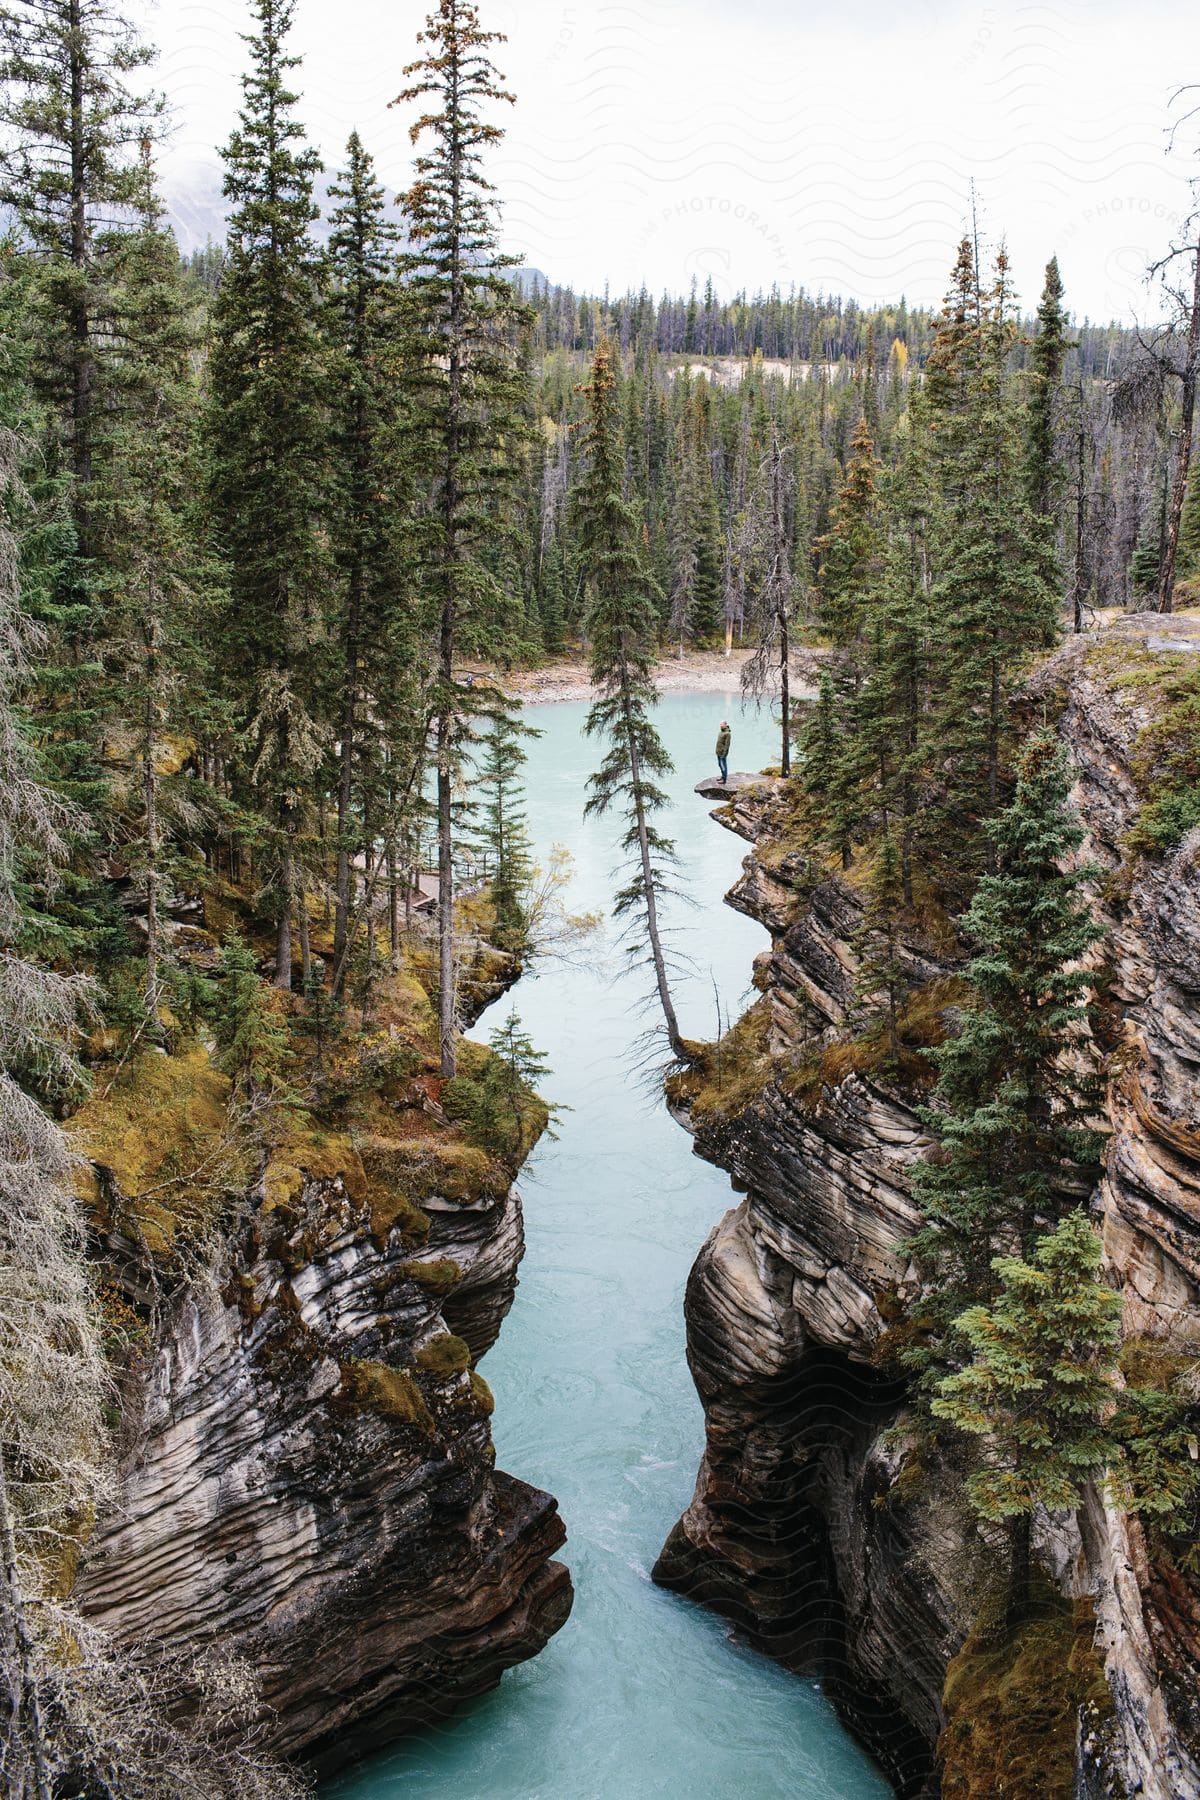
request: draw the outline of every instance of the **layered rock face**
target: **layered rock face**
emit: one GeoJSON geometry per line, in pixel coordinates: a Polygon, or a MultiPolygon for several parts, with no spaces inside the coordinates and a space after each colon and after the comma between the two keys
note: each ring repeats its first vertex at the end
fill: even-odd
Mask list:
{"type": "Polygon", "coordinates": [[[276,1749],[321,1769],[436,1717],[497,1682],[505,1668],[537,1652],[568,1615],[572,1597],[568,1571],[552,1557],[565,1538],[553,1498],[494,1470],[489,1391],[470,1363],[493,1343],[511,1299],[524,1240],[516,1190],[462,1198],[423,1194],[419,1243],[414,1243],[414,1208],[382,1202],[372,1162],[345,1145],[310,1156],[295,1150],[284,1181],[270,1170],[221,1279],[185,1290],[157,1332],[122,1477],[121,1508],[94,1536],[79,1589],[86,1610],[124,1641],[153,1640],[179,1650],[211,1645],[246,1658],[262,1687],[265,1730],[276,1749]]]}
{"type": "MultiPolygon", "coordinates": [[[[795,1668],[823,1672],[841,1708],[905,1794],[934,1792],[944,1677],[978,1610],[982,1546],[965,1521],[953,1470],[919,1470],[905,1452],[903,1395],[877,1372],[876,1345],[915,1292],[916,1276],[901,1248],[916,1224],[907,1171],[926,1148],[912,1106],[866,1066],[832,1053],[852,1003],[860,904],[852,885],[832,877],[813,887],[802,857],[789,851],[779,789],[740,787],[714,816],[755,845],[729,902],[764,923],[773,942],[756,967],[763,1078],[729,1107],[696,1104],[691,1117],[698,1153],[728,1169],[744,1199],[715,1229],[694,1267],[686,1295],[690,1361],[707,1416],[707,1444],[694,1499],[662,1551],[656,1578],[731,1615],[754,1641],[795,1668]]],[[[1096,1202],[1112,1267],[1125,1292],[1125,1332],[1200,1352],[1196,1284],[1200,1277],[1200,871],[1194,842],[1167,859],[1131,856],[1125,838],[1138,813],[1138,745],[1154,702],[1153,684],[1115,682],[1114,672],[1147,655],[1200,656],[1200,626],[1128,619],[1100,639],[1069,644],[1039,675],[1032,702],[1054,705],[1080,776],[1076,798],[1091,837],[1089,851],[1114,877],[1101,885],[1110,920],[1106,1021],[1114,1070],[1107,1174],[1096,1202]]],[[[1156,1567],[1138,1525],[1095,1496],[1076,1528],[1041,1526],[1043,1560],[1066,1595],[1091,1595],[1115,1708],[1110,1721],[1081,1731],[1079,1794],[1198,1795],[1196,1743],[1200,1602],[1170,1560],[1156,1567]]],[[[952,1005],[955,946],[925,940],[907,945],[910,977],[932,1005],[952,1005]]]]}

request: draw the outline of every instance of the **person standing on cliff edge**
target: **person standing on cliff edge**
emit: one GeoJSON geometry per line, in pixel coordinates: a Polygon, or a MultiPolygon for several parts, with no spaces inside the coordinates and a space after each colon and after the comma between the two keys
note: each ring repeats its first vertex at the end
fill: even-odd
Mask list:
{"type": "Polygon", "coordinates": [[[731,746],[731,732],[728,721],[722,721],[716,743],[716,755],[722,783],[728,783],[728,758],[731,746]]]}

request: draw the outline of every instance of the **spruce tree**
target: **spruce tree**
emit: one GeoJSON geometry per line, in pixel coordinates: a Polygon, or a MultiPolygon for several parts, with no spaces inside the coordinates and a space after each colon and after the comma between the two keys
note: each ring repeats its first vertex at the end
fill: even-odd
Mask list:
{"type": "Polygon", "coordinates": [[[483,157],[504,135],[483,113],[492,104],[512,102],[488,54],[502,36],[482,30],[477,9],[465,0],[441,0],[418,39],[425,53],[404,71],[409,84],[393,104],[418,102],[427,108],[410,130],[411,141],[432,140],[415,158],[416,181],[402,200],[412,251],[405,256],[407,328],[405,379],[410,402],[413,452],[431,476],[431,504],[414,529],[413,556],[432,609],[438,648],[433,696],[438,817],[439,915],[439,1030],[442,1073],[452,1078],[456,1067],[453,790],[462,744],[460,720],[472,710],[472,690],[457,677],[454,659],[463,650],[503,651],[513,617],[512,601],[494,574],[489,552],[511,517],[514,476],[513,450],[524,430],[524,396],[514,338],[523,312],[506,272],[513,261],[496,253],[492,189],[483,172],[483,157]]]}
{"type": "Polygon", "coordinates": [[[1057,612],[1055,593],[1048,580],[1021,474],[1021,441],[1016,389],[1009,363],[1016,332],[1005,253],[997,256],[995,284],[984,294],[979,288],[969,242],[960,247],[951,296],[938,323],[927,382],[934,473],[940,495],[933,555],[936,574],[933,595],[944,654],[936,671],[937,725],[947,772],[943,805],[946,824],[958,840],[960,873],[970,869],[981,841],[987,866],[992,866],[994,842],[981,828],[999,809],[1009,699],[1014,675],[1024,656],[1054,640],[1057,612]]]}
{"type": "Polygon", "coordinates": [[[991,1302],[970,1307],[954,1321],[953,1330],[966,1355],[965,1366],[940,1380],[931,1412],[981,1441],[982,1462],[967,1479],[967,1495],[980,1518],[1008,1526],[1010,1547],[1008,1622],[1015,1627],[1028,1615],[1031,1598],[1030,1525],[1035,1506],[1059,1513],[1079,1507],[1087,1480],[1102,1475],[1119,1457],[1120,1445],[1112,1426],[1115,1369],[1121,1337],[1121,1296],[1101,1281],[1102,1245],[1084,1211],[1073,1211],[1032,1245],[1027,1259],[1009,1255],[993,1260],[996,1293],[991,1302]]]}
{"type": "Polygon", "coordinates": [[[1062,304],[1064,291],[1057,260],[1054,256],[1047,265],[1030,360],[1031,379],[1026,440],[1026,480],[1031,513],[1054,523],[1063,481],[1062,460],[1057,441],[1057,421],[1061,386],[1067,353],[1073,346],[1067,335],[1067,316],[1062,304]]]}
{"type": "Polygon", "coordinates": [[[38,378],[59,413],[64,454],[76,482],[73,497],[81,553],[91,555],[91,495],[94,413],[100,367],[113,350],[108,332],[114,254],[119,250],[123,218],[144,214],[147,198],[143,144],[158,131],[165,105],[159,96],[135,91],[128,80],[155,57],[115,0],[11,0],[0,12],[0,121],[9,139],[0,156],[0,204],[11,208],[45,272],[38,378]]]}
{"type": "Polygon", "coordinates": [[[501,706],[490,717],[483,735],[474,787],[477,811],[480,816],[479,843],[487,858],[489,885],[496,918],[496,942],[503,948],[520,951],[526,922],[522,901],[533,868],[521,772],[528,758],[522,741],[541,734],[516,720],[501,706]]]}
{"type": "Polygon", "coordinates": [[[753,632],[756,645],[742,672],[743,691],[758,700],[778,683],[781,715],[781,775],[791,775],[792,733],[790,679],[792,610],[795,584],[792,549],[794,533],[795,480],[774,422],[770,425],[770,449],[750,487],[738,552],[742,572],[741,609],[753,632]]]}
{"type": "Polygon", "coordinates": [[[672,998],[659,912],[661,900],[668,893],[674,846],[654,827],[653,816],[667,801],[659,783],[673,765],[650,716],[658,698],[651,673],[660,592],[643,565],[638,515],[623,494],[623,455],[620,440],[612,346],[604,338],[597,348],[586,390],[589,406],[585,472],[577,496],[580,555],[589,590],[588,628],[591,679],[600,694],[588,714],[587,733],[607,740],[608,748],[598,772],[591,778],[587,814],[603,815],[617,808],[626,822],[622,846],[634,862],[630,880],[617,893],[615,915],[628,921],[631,952],[646,952],[672,1053],[681,1060],[688,1058],[672,998]]]}
{"type": "Polygon", "coordinates": [[[225,149],[225,196],[232,204],[225,269],[214,307],[208,433],[212,495],[219,544],[229,570],[230,605],[221,629],[220,656],[228,671],[240,728],[249,750],[241,776],[267,824],[277,945],[276,984],[286,990],[292,984],[292,918],[299,906],[303,928],[305,833],[311,830],[313,781],[322,750],[314,716],[319,672],[315,648],[326,627],[322,512],[326,494],[326,373],[319,327],[320,266],[310,231],[316,213],[311,192],[320,159],[304,145],[288,77],[299,61],[285,51],[294,0],[251,0],[257,31],[247,39],[252,67],[242,79],[243,103],[239,126],[225,149]]]}
{"type": "Polygon", "coordinates": [[[162,937],[159,914],[182,860],[181,824],[192,816],[191,783],[162,767],[179,763],[169,743],[202,734],[211,679],[203,629],[208,607],[207,572],[191,527],[189,500],[199,480],[194,427],[198,391],[191,367],[195,344],[175,240],[161,220],[146,148],[146,210],[140,229],[123,236],[111,327],[126,345],[122,405],[100,419],[93,448],[104,469],[105,512],[96,519],[97,540],[105,549],[109,598],[106,669],[110,685],[109,711],[133,726],[137,777],[114,826],[146,904],[146,1017],[155,1026],[160,1001],[162,937]]]}
{"type": "Polygon", "coordinates": [[[331,521],[334,552],[343,586],[336,626],[336,696],[331,709],[339,721],[334,951],[335,974],[345,967],[351,908],[351,869],[354,855],[369,853],[363,822],[371,812],[377,825],[388,809],[381,787],[385,762],[379,729],[394,721],[406,698],[401,670],[419,662],[416,625],[405,589],[398,518],[410,487],[400,430],[397,358],[399,324],[395,249],[401,233],[386,217],[384,191],[377,181],[373,162],[355,131],[349,139],[345,169],[331,186],[330,291],[328,311],[331,358],[331,449],[334,489],[331,521]]]}
{"type": "Polygon", "coordinates": [[[1100,1140],[1092,1124],[1103,1095],[1086,1059],[1092,977],[1080,964],[1103,934],[1092,921],[1085,891],[1094,871],[1073,863],[1084,833],[1069,803],[1070,778],[1065,755],[1051,732],[1033,736],[1018,761],[1013,801],[990,827],[997,872],[983,877],[961,927],[976,950],[965,973],[975,993],[957,1034],[931,1053],[938,1075],[932,1104],[924,1116],[940,1153],[914,1170],[914,1194],[926,1219],[913,1244],[930,1286],[922,1310],[932,1334],[930,1348],[918,1361],[945,1357],[947,1325],[966,1304],[986,1300],[993,1291],[992,1258],[1004,1250],[1031,1254],[1035,1238],[1089,1191],[1098,1173],[1100,1140]]]}
{"type": "Polygon", "coordinates": [[[1182,515],[1178,546],[1177,573],[1184,577],[1190,577],[1200,573],[1200,465],[1191,474],[1182,515]]]}
{"type": "Polygon", "coordinates": [[[883,569],[866,596],[862,651],[863,683],[858,705],[859,733],[853,750],[885,824],[896,836],[903,903],[913,904],[914,865],[923,848],[922,812],[938,760],[929,724],[929,673],[936,654],[934,613],[931,602],[930,528],[935,499],[931,485],[924,409],[918,396],[909,408],[905,441],[885,490],[883,569]]]}
{"type": "Polygon", "coordinates": [[[97,435],[120,409],[129,344],[114,323],[124,237],[145,217],[150,198],[142,144],[158,135],[165,110],[161,96],[139,90],[138,75],[154,57],[116,0],[12,0],[0,9],[0,209],[10,209],[36,271],[27,322],[30,372],[48,409],[47,472],[62,479],[73,526],[73,541],[61,541],[52,580],[30,602],[52,633],[38,667],[45,706],[54,712],[51,767],[67,797],[97,816],[107,803],[99,745],[109,717],[101,671],[108,609],[106,551],[100,529],[112,499],[105,486],[105,459],[97,455],[97,435]]]}

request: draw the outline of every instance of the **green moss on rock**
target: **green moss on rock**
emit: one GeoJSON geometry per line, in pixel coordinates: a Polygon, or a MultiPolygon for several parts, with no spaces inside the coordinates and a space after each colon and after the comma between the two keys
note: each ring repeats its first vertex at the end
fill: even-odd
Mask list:
{"type": "Polygon", "coordinates": [[[459,1264],[448,1258],[426,1261],[410,1259],[398,1264],[398,1273],[433,1296],[443,1297],[453,1292],[463,1279],[463,1272],[459,1264]]]}
{"type": "Polygon", "coordinates": [[[946,1724],[939,1743],[943,1800],[996,1800],[996,1796],[1072,1800],[1077,1722],[1081,1706],[1090,1708],[1097,1719],[1112,1712],[1111,1696],[1094,1643],[1095,1623],[1090,1600],[1078,1600],[1072,1606],[1047,1587],[1039,1593],[1039,1611],[1011,1635],[981,1620],[947,1670],[943,1701],[946,1724]]]}
{"type": "Polygon", "coordinates": [[[352,1400],[398,1423],[413,1426],[431,1435],[436,1434],[436,1425],[419,1387],[410,1375],[382,1363],[371,1361],[348,1361],[340,1365],[342,1392],[352,1400]]]}
{"type": "Polygon", "coordinates": [[[471,1368],[471,1353],[469,1347],[463,1339],[448,1333],[433,1338],[417,1353],[416,1360],[418,1367],[423,1371],[441,1379],[447,1378],[465,1373],[471,1368]]]}

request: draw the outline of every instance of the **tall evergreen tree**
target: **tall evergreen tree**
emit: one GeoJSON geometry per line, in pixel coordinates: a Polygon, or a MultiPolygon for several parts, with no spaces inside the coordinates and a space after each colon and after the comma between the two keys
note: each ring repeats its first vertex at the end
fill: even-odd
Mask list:
{"type": "Polygon", "coordinates": [[[36,372],[60,413],[63,448],[76,483],[73,497],[82,554],[90,555],[93,430],[99,370],[107,355],[114,253],[120,248],[121,220],[145,214],[147,169],[141,146],[157,129],[164,111],[161,97],[135,92],[128,80],[155,57],[114,0],[11,0],[0,11],[0,120],[9,138],[0,158],[0,203],[11,208],[45,269],[43,325],[45,332],[36,372]]]}
{"type": "Polygon", "coordinates": [[[1063,305],[1064,290],[1056,256],[1046,266],[1044,285],[1037,313],[1037,328],[1030,359],[1031,378],[1026,445],[1026,474],[1030,511],[1041,518],[1053,518],[1064,478],[1057,439],[1057,422],[1062,380],[1068,351],[1072,348],[1067,331],[1067,317],[1063,305]]]}
{"type": "Polygon", "coordinates": [[[94,441],[97,460],[103,459],[106,506],[95,522],[97,542],[105,552],[109,596],[106,672],[112,685],[108,711],[133,727],[137,777],[112,826],[145,897],[147,1015],[155,1022],[160,1000],[162,938],[159,912],[171,886],[177,824],[192,811],[178,775],[163,777],[163,764],[179,764],[169,740],[199,736],[206,722],[206,698],[212,684],[203,631],[208,610],[207,573],[190,525],[189,500],[198,480],[194,424],[198,389],[191,368],[195,345],[175,240],[161,218],[145,147],[147,209],[139,231],[124,234],[112,321],[125,346],[122,406],[103,417],[94,441]]]}
{"type": "Polygon", "coordinates": [[[415,553],[420,576],[436,614],[437,671],[433,692],[438,818],[439,910],[439,1023],[442,1072],[452,1078],[456,1067],[456,988],[453,865],[453,789],[461,745],[460,719],[472,708],[471,689],[456,676],[455,657],[464,649],[503,654],[513,606],[494,573],[488,550],[511,517],[515,444],[522,434],[525,414],[514,330],[523,312],[506,272],[512,261],[497,254],[493,218],[493,189],[483,173],[483,156],[504,134],[483,115],[489,104],[512,103],[488,54],[501,35],[482,30],[477,9],[465,0],[441,0],[418,38],[426,52],[404,72],[410,83],[394,103],[427,105],[409,133],[413,142],[432,140],[415,160],[416,180],[402,201],[413,251],[406,256],[408,319],[406,374],[417,454],[432,476],[432,502],[419,524],[415,553]]]}
{"type": "Polygon", "coordinates": [[[233,203],[224,273],[214,307],[208,435],[218,541],[229,568],[230,604],[222,630],[221,656],[230,671],[246,752],[242,774],[268,825],[272,846],[277,986],[292,984],[292,919],[299,905],[303,928],[304,835],[311,827],[310,796],[322,749],[313,715],[319,671],[315,648],[325,629],[321,515],[326,492],[326,373],[319,325],[320,265],[310,231],[316,212],[311,194],[320,159],[305,147],[288,77],[299,61],[285,51],[294,0],[251,0],[257,30],[248,39],[251,67],[244,78],[241,120],[225,151],[224,194],[233,203]]]}
{"type": "Polygon", "coordinates": [[[30,370],[50,414],[49,473],[64,475],[74,543],[64,543],[51,580],[33,604],[52,633],[40,662],[39,683],[54,717],[53,769],[71,797],[95,813],[105,804],[99,744],[107,721],[101,663],[107,607],[105,546],[98,539],[111,496],[104,491],[108,461],[97,453],[97,434],[119,413],[130,345],[115,324],[125,233],[138,230],[150,203],[147,162],[140,147],[160,129],[164,106],[161,96],[139,91],[136,77],[154,57],[116,0],[11,0],[0,11],[0,209],[11,209],[37,270],[29,307],[30,370]]]}
{"type": "Polygon", "coordinates": [[[772,421],[769,453],[751,488],[739,552],[743,567],[753,565],[753,580],[744,589],[744,607],[756,640],[754,651],[742,670],[743,691],[759,699],[778,683],[781,715],[781,775],[791,775],[792,729],[790,681],[792,611],[795,585],[792,552],[795,502],[794,471],[789,467],[776,425],[772,421]]]}
{"type": "Polygon", "coordinates": [[[1084,834],[1069,802],[1070,778],[1062,749],[1048,730],[1031,739],[1020,757],[1013,801],[989,828],[996,851],[996,872],[983,877],[961,926],[976,949],[966,974],[976,993],[957,1035],[931,1053],[939,1074],[926,1124],[940,1144],[940,1156],[917,1166],[913,1190],[926,1219],[914,1245],[932,1285],[926,1314],[933,1333],[933,1359],[945,1354],[945,1330],[964,1305],[985,1300],[993,1291],[992,1258],[1005,1250],[1031,1255],[1035,1238],[1089,1191],[1098,1171],[1100,1141],[1092,1123],[1101,1102],[1100,1087],[1086,1060],[1092,977],[1080,962],[1103,934],[1092,920],[1084,889],[1094,871],[1072,864],[1084,834]]]}
{"type": "Polygon", "coordinates": [[[333,708],[339,720],[334,978],[345,969],[351,905],[351,867],[356,852],[366,856],[371,847],[364,830],[368,812],[377,827],[388,810],[380,788],[385,762],[379,730],[400,711],[406,699],[404,673],[418,666],[416,622],[406,601],[398,523],[408,484],[398,412],[398,292],[395,255],[400,230],[386,218],[384,191],[376,180],[373,162],[355,131],[348,142],[346,168],[329,190],[334,201],[329,248],[331,367],[332,536],[343,587],[336,632],[337,697],[333,708]],[[367,800],[366,788],[374,787],[373,806],[367,800]]]}
{"type": "Polygon", "coordinates": [[[980,1518],[1008,1525],[1010,1545],[1008,1622],[1016,1627],[1028,1616],[1031,1600],[1030,1526],[1036,1505],[1057,1513],[1079,1507],[1087,1480],[1102,1475],[1118,1458],[1120,1446],[1111,1424],[1115,1398],[1114,1379],[1121,1336],[1121,1296],[1099,1279],[1103,1249],[1084,1211],[1073,1211],[1033,1245],[1027,1259],[1014,1255],[994,1259],[995,1299],[967,1309],[953,1324],[968,1357],[964,1367],[942,1378],[931,1411],[981,1442],[984,1459],[967,1480],[967,1495],[980,1518]]]}
{"type": "Polygon", "coordinates": [[[597,347],[587,388],[589,411],[585,469],[578,495],[579,549],[590,593],[587,621],[592,682],[600,694],[587,716],[587,733],[607,740],[608,748],[598,771],[591,779],[587,813],[602,815],[619,808],[627,826],[621,843],[633,862],[631,878],[617,894],[616,915],[629,921],[630,941],[635,953],[645,948],[673,1055],[687,1058],[673,1001],[659,909],[668,888],[674,848],[653,824],[653,816],[667,801],[659,782],[673,767],[650,714],[658,698],[651,673],[660,595],[642,560],[638,515],[622,493],[624,460],[620,441],[612,347],[606,338],[597,347]]]}
{"type": "Polygon", "coordinates": [[[934,597],[946,657],[937,671],[938,723],[946,763],[945,810],[960,843],[970,847],[981,840],[989,868],[994,860],[994,839],[978,830],[999,808],[1009,692],[1016,668],[1035,647],[1051,642],[1056,628],[1057,600],[1047,578],[1021,476],[1021,436],[1015,384],[1009,365],[1015,333],[1007,260],[1003,252],[997,257],[995,284],[984,294],[978,287],[971,244],[963,242],[947,307],[939,320],[928,380],[934,471],[942,499],[937,518],[934,597]]]}
{"type": "Polygon", "coordinates": [[[520,951],[526,921],[521,900],[533,867],[521,773],[527,759],[522,740],[541,734],[513,719],[502,706],[490,716],[482,740],[476,785],[480,843],[488,859],[490,890],[496,917],[497,942],[504,948],[520,951]]]}
{"type": "Polygon", "coordinates": [[[908,410],[906,438],[886,489],[885,538],[881,574],[866,596],[863,657],[864,679],[858,709],[859,743],[855,751],[874,790],[876,805],[896,839],[903,904],[912,905],[914,864],[920,847],[922,806],[936,767],[936,750],[929,727],[929,675],[935,654],[929,540],[934,498],[929,473],[928,437],[923,406],[917,396],[908,410]]]}

